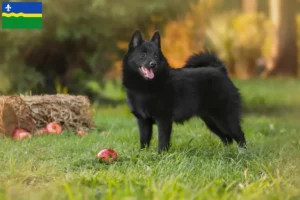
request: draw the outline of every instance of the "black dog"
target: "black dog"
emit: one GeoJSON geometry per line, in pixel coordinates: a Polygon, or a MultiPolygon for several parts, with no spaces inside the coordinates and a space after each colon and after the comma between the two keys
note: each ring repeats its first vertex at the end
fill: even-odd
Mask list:
{"type": "Polygon", "coordinates": [[[128,53],[124,56],[122,70],[123,85],[126,90],[128,105],[131,111],[136,117],[140,135],[140,142],[141,148],[149,147],[152,134],[152,128],[153,124],[157,124],[159,137],[158,152],[169,149],[172,126],[173,121],[178,123],[182,123],[190,118],[194,116],[198,116],[205,122],[206,126],[220,138],[224,144],[232,144],[234,139],[241,147],[246,147],[246,141],[240,125],[240,103],[241,101],[239,92],[228,76],[226,69],[220,60],[214,55],[210,53],[202,53],[196,54],[190,57],[183,68],[179,69],[171,69],[161,50],[160,39],[160,35],[158,31],[155,32],[150,41],[144,41],[142,37],[141,32],[137,30],[132,37],[129,46],[128,53]]]}

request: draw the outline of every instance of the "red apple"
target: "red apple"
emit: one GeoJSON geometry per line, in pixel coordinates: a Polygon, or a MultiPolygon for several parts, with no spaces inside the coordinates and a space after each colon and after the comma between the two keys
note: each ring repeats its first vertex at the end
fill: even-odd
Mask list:
{"type": "Polygon", "coordinates": [[[97,159],[102,160],[107,163],[109,164],[110,163],[114,161],[117,161],[118,159],[117,153],[112,149],[108,148],[106,149],[104,149],[99,152],[96,157],[97,159]]]}
{"type": "Polygon", "coordinates": [[[30,133],[26,132],[23,132],[19,133],[19,140],[22,140],[26,138],[26,137],[30,139],[32,136],[30,133]]]}
{"type": "Polygon", "coordinates": [[[87,135],[88,135],[88,133],[82,130],[78,130],[80,131],[77,131],[77,136],[81,137],[87,135]]]}
{"type": "Polygon", "coordinates": [[[17,128],[13,131],[12,136],[13,138],[16,134],[17,135],[22,132],[28,132],[26,130],[19,128],[17,128]]]}
{"type": "Polygon", "coordinates": [[[49,134],[61,134],[62,130],[62,127],[56,122],[52,122],[46,125],[46,129],[49,134]]]}
{"type": "Polygon", "coordinates": [[[13,132],[12,137],[13,139],[18,140],[22,140],[26,138],[26,137],[30,139],[32,136],[31,134],[26,131],[22,129],[17,129],[13,132]]]}
{"type": "Polygon", "coordinates": [[[37,130],[34,135],[41,135],[45,133],[48,133],[48,130],[46,128],[42,128],[38,130],[37,130]]]}

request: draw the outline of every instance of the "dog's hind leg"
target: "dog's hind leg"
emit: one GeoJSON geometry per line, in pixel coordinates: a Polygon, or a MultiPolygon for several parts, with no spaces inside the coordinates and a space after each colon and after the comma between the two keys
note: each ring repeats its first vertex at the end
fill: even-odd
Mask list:
{"type": "Polygon", "coordinates": [[[208,128],[220,138],[224,145],[229,145],[233,143],[233,138],[224,134],[222,130],[221,130],[215,122],[208,117],[203,117],[202,119],[208,128]]]}
{"type": "Polygon", "coordinates": [[[150,146],[150,142],[152,137],[152,133],[153,121],[150,119],[137,118],[138,128],[139,126],[140,142],[140,148],[143,149],[150,146]]]}
{"type": "Polygon", "coordinates": [[[234,140],[238,143],[240,147],[245,148],[246,148],[246,144],[245,135],[240,125],[240,123],[236,128],[236,133],[238,133],[233,135],[234,140]]]}
{"type": "Polygon", "coordinates": [[[240,147],[246,148],[246,142],[245,138],[244,133],[241,128],[240,124],[240,120],[238,118],[231,116],[212,116],[213,121],[214,121],[219,129],[223,131],[221,132],[228,137],[232,138],[237,142],[240,147]]]}

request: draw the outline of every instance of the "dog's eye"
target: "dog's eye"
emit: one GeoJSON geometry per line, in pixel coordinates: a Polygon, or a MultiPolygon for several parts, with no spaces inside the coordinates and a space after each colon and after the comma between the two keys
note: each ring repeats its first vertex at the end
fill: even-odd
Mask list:
{"type": "Polygon", "coordinates": [[[143,54],[139,54],[141,55],[139,56],[143,58],[147,56],[146,55],[145,53],[141,53],[143,54]]]}
{"type": "Polygon", "coordinates": [[[157,58],[158,56],[158,54],[153,55],[157,58]]]}

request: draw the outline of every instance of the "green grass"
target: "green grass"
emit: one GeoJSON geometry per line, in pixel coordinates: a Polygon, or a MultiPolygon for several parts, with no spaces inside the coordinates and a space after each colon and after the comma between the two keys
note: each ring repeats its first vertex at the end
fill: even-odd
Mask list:
{"type": "Polygon", "coordinates": [[[236,85],[240,88],[245,102],[245,114],[243,122],[243,126],[248,143],[248,150],[239,150],[236,144],[227,148],[223,147],[219,139],[207,130],[201,120],[193,119],[184,125],[175,125],[172,137],[172,146],[170,152],[158,155],[156,151],[157,139],[157,128],[154,129],[154,136],[151,148],[145,151],[139,151],[137,126],[134,119],[128,111],[126,105],[121,105],[116,108],[98,108],[94,116],[95,121],[100,129],[81,139],[69,132],[59,136],[51,135],[46,135],[23,141],[14,141],[7,139],[0,139],[0,199],[117,199],[157,199],[275,199],[300,199],[300,193],[300,120],[299,114],[300,110],[300,81],[292,80],[253,80],[251,81],[235,81],[236,85]],[[119,161],[111,165],[96,162],[95,155],[102,149],[108,147],[115,149],[119,156],[119,161]],[[102,130],[110,131],[107,135],[100,134],[102,130]]]}

